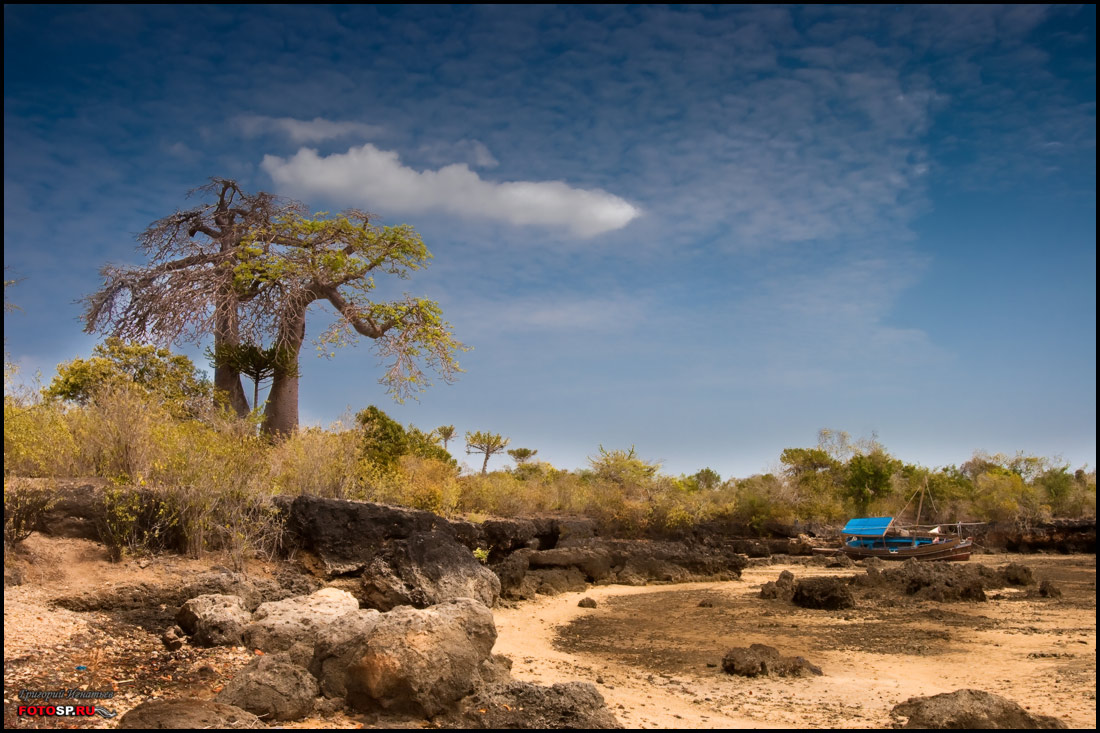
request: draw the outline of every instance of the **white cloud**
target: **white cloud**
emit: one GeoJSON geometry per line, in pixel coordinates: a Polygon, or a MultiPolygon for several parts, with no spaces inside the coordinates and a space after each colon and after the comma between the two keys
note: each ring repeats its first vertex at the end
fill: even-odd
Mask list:
{"type": "Polygon", "coordinates": [[[452,164],[436,170],[417,171],[402,164],[397,153],[365,144],[342,153],[321,157],[316,150],[304,148],[288,159],[266,154],[261,166],[279,186],[294,194],[323,196],[378,211],[411,212],[438,210],[454,214],[487,218],[515,224],[566,228],[578,237],[589,237],[622,228],[641,214],[640,209],[620,198],[603,190],[574,188],[561,181],[528,181],[496,182],[484,180],[466,164],[452,164]]]}
{"type": "Polygon", "coordinates": [[[234,118],[233,122],[247,138],[265,134],[275,133],[284,135],[296,144],[314,143],[351,136],[370,137],[378,134],[382,131],[381,127],[359,122],[346,121],[339,122],[317,117],[312,120],[300,120],[288,117],[277,118],[254,115],[242,115],[234,118]]]}

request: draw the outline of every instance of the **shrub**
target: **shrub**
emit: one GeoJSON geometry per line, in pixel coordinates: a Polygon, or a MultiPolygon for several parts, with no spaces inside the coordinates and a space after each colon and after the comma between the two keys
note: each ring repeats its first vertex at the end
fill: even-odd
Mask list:
{"type": "Polygon", "coordinates": [[[359,469],[360,465],[361,435],[356,431],[346,430],[334,425],[330,430],[308,428],[301,430],[272,448],[270,454],[272,484],[276,493],[337,498],[349,498],[356,494],[360,480],[359,469]]]}
{"type": "Polygon", "coordinates": [[[86,469],[80,459],[79,448],[73,434],[73,418],[62,405],[5,395],[4,402],[4,476],[16,475],[24,477],[65,477],[77,475],[86,469]]]}
{"type": "Polygon", "coordinates": [[[24,540],[39,527],[44,515],[57,501],[53,485],[44,485],[20,478],[5,479],[4,488],[4,540],[6,546],[11,546],[24,540]]]}

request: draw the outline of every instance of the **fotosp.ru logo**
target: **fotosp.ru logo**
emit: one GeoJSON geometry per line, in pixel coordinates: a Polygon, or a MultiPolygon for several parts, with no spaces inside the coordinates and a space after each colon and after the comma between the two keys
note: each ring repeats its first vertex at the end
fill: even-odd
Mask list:
{"type": "Polygon", "coordinates": [[[17,708],[17,716],[22,717],[89,717],[97,715],[108,719],[117,716],[114,711],[92,704],[62,704],[50,702],[56,700],[99,700],[113,698],[115,693],[111,691],[94,691],[74,689],[66,690],[19,690],[20,701],[44,700],[46,704],[20,704],[17,708]]]}

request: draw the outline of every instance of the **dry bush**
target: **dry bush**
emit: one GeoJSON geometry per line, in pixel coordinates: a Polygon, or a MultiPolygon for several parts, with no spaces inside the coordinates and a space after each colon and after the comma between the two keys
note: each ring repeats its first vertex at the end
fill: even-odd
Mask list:
{"type": "Polygon", "coordinates": [[[361,437],[358,431],[344,430],[337,425],[328,431],[313,427],[301,430],[274,447],[269,454],[274,493],[339,498],[349,498],[356,494],[359,481],[361,437]]]}
{"type": "Polygon", "coordinates": [[[34,531],[38,529],[45,514],[56,502],[56,491],[52,483],[43,483],[23,478],[5,478],[4,487],[4,535],[5,547],[10,547],[26,539],[34,531]]]}
{"type": "Polygon", "coordinates": [[[400,481],[402,488],[400,503],[405,506],[432,512],[447,517],[453,516],[457,513],[460,491],[458,481],[458,470],[453,464],[436,459],[405,455],[401,457],[399,463],[400,481]]]}
{"type": "Polygon", "coordinates": [[[5,395],[4,406],[4,472],[6,476],[41,477],[66,477],[77,476],[87,471],[73,433],[74,418],[80,415],[69,412],[62,404],[5,395]]]}

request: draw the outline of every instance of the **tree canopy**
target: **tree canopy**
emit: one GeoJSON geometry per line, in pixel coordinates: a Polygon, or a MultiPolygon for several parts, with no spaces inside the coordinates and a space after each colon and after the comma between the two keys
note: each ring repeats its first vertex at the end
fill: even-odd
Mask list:
{"type": "Polygon", "coordinates": [[[535,449],[521,448],[517,448],[513,449],[509,449],[507,452],[516,462],[517,466],[522,465],[535,456],[539,452],[535,449]]]}
{"type": "Polygon", "coordinates": [[[100,390],[113,384],[128,383],[135,385],[164,405],[174,416],[185,417],[197,415],[212,397],[212,386],[208,378],[200,372],[186,356],[174,354],[167,350],[148,345],[127,343],[117,338],[108,338],[105,343],[94,346],[92,358],[86,359],[79,358],[59,365],[57,374],[43,393],[48,397],[66,400],[83,405],[91,401],[100,390]]]}
{"type": "Polygon", "coordinates": [[[483,453],[484,459],[482,471],[483,475],[487,473],[487,466],[490,457],[503,451],[510,442],[510,438],[505,438],[498,434],[478,431],[478,432],[466,432],[466,454],[483,453]]]}
{"type": "MultiPolygon", "coordinates": [[[[139,236],[139,248],[149,257],[148,265],[137,267],[109,265],[103,268],[104,286],[86,299],[85,326],[89,332],[102,331],[118,337],[166,344],[179,340],[197,340],[213,335],[215,356],[247,342],[273,351],[275,367],[263,425],[266,434],[286,434],[298,428],[298,361],[305,337],[307,311],[313,303],[327,303],[338,318],[317,341],[325,354],[360,335],[371,338],[388,367],[379,380],[399,402],[430,385],[424,366],[449,383],[460,370],[454,355],[465,347],[455,339],[436,302],[407,294],[399,300],[377,302],[371,299],[376,276],[389,275],[403,280],[429,263],[431,256],[418,233],[409,226],[378,227],[370,214],[357,210],[310,215],[303,204],[264,193],[248,194],[233,180],[216,178],[195,192],[209,201],[156,221],[139,236]]],[[[241,382],[241,367],[231,359],[215,360],[215,383],[239,414],[247,414],[248,406],[241,382]]]]}

